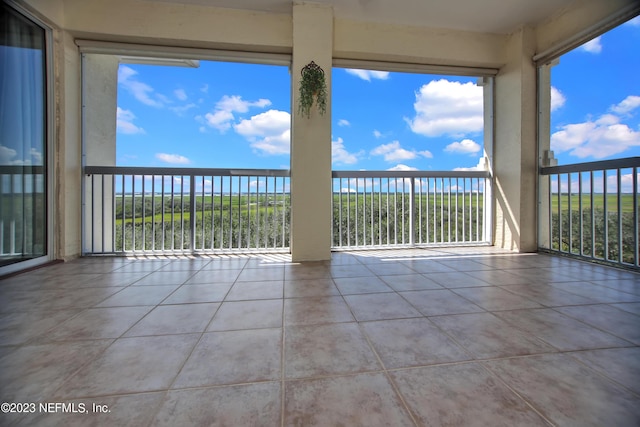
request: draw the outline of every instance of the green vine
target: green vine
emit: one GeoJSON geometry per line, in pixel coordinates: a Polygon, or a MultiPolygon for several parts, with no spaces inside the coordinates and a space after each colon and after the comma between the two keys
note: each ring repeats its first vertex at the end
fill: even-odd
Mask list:
{"type": "Polygon", "coordinates": [[[311,108],[314,102],[314,97],[318,109],[322,115],[326,112],[326,84],[324,72],[320,66],[311,61],[309,64],[302,68],[301,73],[302,78],[300,83],[298,112],[308,117],[309,119],[311,108]]]}

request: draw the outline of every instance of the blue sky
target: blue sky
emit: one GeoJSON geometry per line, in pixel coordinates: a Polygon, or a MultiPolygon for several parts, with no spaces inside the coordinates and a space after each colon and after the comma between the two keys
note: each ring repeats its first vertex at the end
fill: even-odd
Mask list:
{"type": "MultiPolygon", "coordinates": [[[[289,168],[289,133],[291,105],[290,73],[287,67],[200,61],[200,68],[122,64],[119,71],[118,104],[117,164],[131,166],[174,166],[228,168],[289,168]]],[[[333,168],[343,170],[377,170],[396,169],[445,170],[474,168],[483,154],[482,88],[476,85],[476,78],[354,70],[335,68],[333,72],[332,148],[333,168]]],[[[552,146],[561,164],[640,155],[640,19],[636,18],[563,56],[552,70],[552,146]]]]}

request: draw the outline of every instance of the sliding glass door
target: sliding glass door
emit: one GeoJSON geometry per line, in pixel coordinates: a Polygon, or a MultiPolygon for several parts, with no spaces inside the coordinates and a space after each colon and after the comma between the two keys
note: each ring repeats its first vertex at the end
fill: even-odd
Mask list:
{"type": "Polygon", "coordinates": [[[9,264],[47,256],[47,158],[46,87],[45,30],[3,2],[0,6],[0,268],[9,264]]]}

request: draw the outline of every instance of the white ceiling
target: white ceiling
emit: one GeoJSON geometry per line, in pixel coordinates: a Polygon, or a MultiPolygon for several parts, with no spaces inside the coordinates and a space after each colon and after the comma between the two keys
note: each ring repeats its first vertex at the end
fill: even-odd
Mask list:
{"type": "MultiPolygon", "coordinates": [[[[570,5],[585,0],[314,0],[314,2],[333,5],[336,18],[404,25],[454,29],[458,30],[500,34],[511,33],[524,24],[535,25],[561,12],[570,5]]],[[[293,0],[152,0],[162,2],[205,5],[235,9],[251,10],[284,14],[291,14],[293,0]]]]}

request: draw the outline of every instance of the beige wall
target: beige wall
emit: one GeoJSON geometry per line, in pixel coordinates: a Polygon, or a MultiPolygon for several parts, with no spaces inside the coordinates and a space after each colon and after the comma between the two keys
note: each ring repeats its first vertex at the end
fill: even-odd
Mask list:
{"type": "Polygon", "coordinates": [[[495,136],[494,159],[496,209],[495,243],[502,247],[525,251],[536,250],[536,126],[536,76],[531,57],[589,27],[618,10],[632,4],[635,0],[585,0],[535,28],[527,28],[510,35],[478,34],[459,31],[357,22],[334,18],[331,9],[307,2],[296,3],[293,14],[275,14],[225,9],[193,4],[178,4],[141,0],[17,0],[60,27],[59,40],[54,47],[57,60],[56,83],[57,111],[56,122],[57,185],[56,190],[56,238],[58,242],[58,258],[80,254],[80,89],[79,52],[73,44],[73,38],[256,52],[291,53],[293,58],[292,149],[292,165],[294,201],[292,224],[294,234],[292,248],[295,259],[326,259],[330,254],[330,173],[331,137],[330,105],[326,116],[303,120],[296,114],[295,99],[299,69],[311,59],[330,71],[332,58],[415,63],[424,64],[500,68],[495,83],[495,136]]]}

